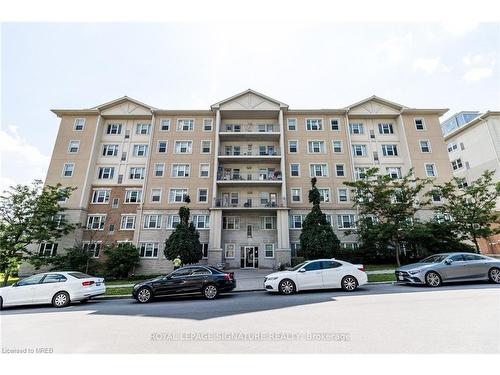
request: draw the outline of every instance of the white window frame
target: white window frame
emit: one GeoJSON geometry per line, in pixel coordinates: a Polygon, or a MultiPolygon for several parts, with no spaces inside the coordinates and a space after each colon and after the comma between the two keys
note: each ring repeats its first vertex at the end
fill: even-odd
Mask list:
{"type": "Polygon", "coordinates": [[[84,131],[85,127],[86,119],[84,118],[75,118],[74,123],[73,130],[76,131],[84,131]],[[81,129],[77,129],[78,125],[79,126],[81,125],[82,128],[81,129]],[[81,121],[83,121],[83,123],[81,124],[78,123],[81,121]]]}
{"type": "Polygon", "coordinates": [[[337,223],[337,227],[339,230],[343,230],[356,229],[356,215],[352,214],[338,214],[336,215],[337,223]],[[349,217],[350,226],[346,227],[344,225],[344,217],[349,217]],[[339,217],[341,218],[341,222],[339,222],[339,217]]]}
{"type": "Polygon", "coordinates": [[[192,140],[177,140],[175,141],[174,152],[176,154],[192,154],[193,144],[192,140]],[[183,142],[184,143],[186,143],[186,152],[181,152],[183,142]]]}
{"type": "Polygon", "coordinates": [[[84,251],[92,251],[93,254],[92,255],[93,258],[99,258],[99,255],[102,249],[102,241],[96,241],[92,242],[88,241],[83,241],[82,243],[84,251]],[[96,253],[96,248],[97,250],[97,256],[96,253]]]}
{"type": "Polygon", "coordinates": [[[210,228],[210,215],[204,214],[194,214],[193,217],[192,221],[196,229],[203,230],[209,230],[210,228]],[[200,226],[201,222],[204,225],[200,226]]]}
{"type": "Polygon", "coordinates": [[[236,244],[234,243],[226,243],[224,249],[224,255],[226,259],[235,259],[236,253],[236,244]],[[231,249],[232,251],[232,256],[228,256],[228,254],[231,249]]]}
{"type": "Polygon", "coordinates": [[[287,131],[297,131],[297,119],[295,118],[288,118],[287,121],[287,131]],[[295,123],[293,125],[294,129],[290,129],[290,124],[291,122],[295,123]]]}
{"type": "Polygon", "coordinates": [[[117,144],[104,144],[102,150],[102,155],[100,156],[107,157],[114,157],[118,156],[119,150],[119,145],[117,144]],[[112,154],[109,154],[109,151],[112,150],[112,154]]]}
{"type": "Polygon", "coordinates": [[[420,152],[426,154],[432,153],[431,143],[430,140],[426,139],[421,139],[423,140],[419,140],[419,142],[420,152]],[[422,142],[426,142],[427,144],[428,151],[423,151],[422,142]]]}
{"type": "Polygon", "coordinates": [[[294,230],[301,230],[303,226],[304,216],[303,214],[292,214],[294,215],[290,215],[289,229],[294,230]],[[300,227],[298,227],[295,225],[298,221],[295,220],[296,217],[300,217],[300,227]]]}
{"type": "Polygon", "coordinates": [[[319,186],[318,191],[320,194],[320,202],[327,203],[331,203],[333,202],[331,194],[331,189],[329,188],[324,188],[320,187],[319,186]],[[325,194],[321,194],[323,193],[321,192],[326,193],[326,197],[325,194]]]}
{"type": "Polygon", "coordinates": [[[187,178],[191,177],[191,164],[187,163],[181,163],[183,164],[177,163],[175,163],[171,165],[171,177],[176,178],[187,178]],[[179,175],[179,172],[183,172],[183,175],[179,175]]]}
{"type": "Polygon", "coordinates": [[[347,177],[346,175],[346,171],[345,164],[343,163],[336,163],[335,166],[335,176],[338,177],[347,177]],[[343,175],[339,175],[338,172],[337,166],[342,166],[343,175]]]}
{"type": "Polygon", "coordinates": [[[87,217],[86,229],[89,230],[103,231],[104,229],[105,224],[107,215],[105,214],[89,214],[87,217]],[[94,219],[98,219],[98,227],[96,228],[93,227],[96,220],[94,219]]]}
{"type": "Polygon", "coordinates": [[[166,132],[170,131],[171,125],[171,119],[167,118],[161,118],[159,122],[159,131],[162,132],[166,132]],[[165,130],[166,129],[163,129],[163,123],[167,123],[167,127],[169,127],[165,130]]]}
{"type": "Polygon", "coordinates": [[[202,204],[206,204],[209,203],[208,195],[209,193],[209,189],[207,188],[198,188],[197,191],[197,202],[202,204]],[[200,200],[200,192],[202,191],[205,190],[206,192],[206,200],[204,201],[200,200]]]}
{"type": "Polygon", "coordinates": [[[212,132],[213,130],[213,119],[211,118],[204,118],[202,121],[202,125],[203,129],[201,129],[205,132],[212,132]],[[210,129],[208,130],[206,130],[206,125],[209,121],[210,123],[210,129]]]}
{"type": "Polygon", "coordinates": [[[337,188],[337,199],[339,204],[348,204],[350,200],[349,193],[349,189],[345,188],[337,188]],[[341,200],[341,191],[345,191],[345,194],[346,200],[344,201],[341,200]]]}
{"type": "Polygon", "coordinates": [[[121,135],[122,130],[123,126],[122,123],[107,123],[106,130],[106,135],[121,135]]]}
{"type": "Polygon", "coordinates": [[[352,122],[354,123],[349,123],[349,133],[353,135],[364,135],[364,124],[361,122],[352,122]]]}
{"type": "Polygon", "coordinates": [[[390,135],[394,134],[394,127],[392,123],[378,123],[378,127],[379,135],[390,135]]]}
{"type": "Polygon", "coordinates": [[[160,188],[153,188],[151,189],[150,198],[150,203],[155,204],[159,204],[161,203],[162,193],[162,189],[160,188]],[[154,197],[157,196],[159,197],[158,200],[153,200],[153,196],[154,197]],[[154,193],[160,193],[158,194],[152,194],[154,193]]]}
{"type": "Polygon", "coordinates": [[[129,172],[127,176],[129,180],[144,180],[146,172],[145,171],[145,167],[130,167],[129,170],[129,172]],[[138,174],[140,175],[138,179],[136,176],[138,173],[138,171],[142,171],[142,172],[138,174]]]}
{"type": "Polygon", "coordinates": [[[155,163],[154,166],[153,173],[153,177],[160,178],[164,177],[165,175],[165,163],[155,163]],[[157,171],[158,172],[161,171],[161,176],[157,175],[157,171]],[[161,166],[161,169],[158,169],[159,166],[161,166]]]}
{"type": "Polygon", "coordinates": [[[341,130],[341,126],[340,119],[338,118],[331,118],[329,119],[330,129],[331,131],[340,132],[341,130]],[[333,121],[336,121],[338,129],[333,129],[333,121]]]}
{"type": "Polygon", "coordinates": [[[277,228],[277,216],[261,216],[261,228],[259,229],[267,231],[270,230],[276,230],[277,228]],[[267,226],[269,223],[271,227],[269,228],[267,228],[267,226]]]}
{"type": "Polygon", "coordinates": [[[58,243],[56,242],[42,242],[39,244],[38,253],[39,255],[45,257],[52,257],[56,255],[57,253],[58,243]],[[47,251],[50,251],[50,254],[46,254],[47,251]],[[49,250],[46,249],[50,248],[49,249],[49,250]]]}
{"type": "Polygon", "coordinates": [[[70,140],[68,144],[67,154],[78,154],[80,149],[80,140],[70,140]],[[76,148],[76,151],[72,151],[72,148],[76,148]],[[74,144],[76,144],[76,147],[74,147],[74,144]]]}
{"type": "Polygon", "coordinates": [[[133,156],[136,157],[147,157],[148,155],[148,145],[146,144],[134,144],[133,147],[133,156]]]}
{"type": "Polygon", "coordinates": [[[328,176],[328,164],[326,163],[310,163],[309,166],[310,177],[314,177],[327,178],[328,176]],[[316,166],[320,166],[321,170],[321,175],[317,175],[316,172],[317,172],[316,167],[316,166]]]}
{"type": "Polygon", "coordinates": [[[322,118],[306,118],[305,121],[305,125],[306,131],[324,131],[324,127],[323,120],[322,118]],[[315,126],[318,126],[319,124],[319,128],[317,129],[313,129],[313,125],[316,124],[315,126]]]}
{"type": "Polygon", "coordinates": [[[202,178],[210,178],[210,164],[208,163],[200,163],[199,166],[199,177],[202,178]],[[208,166],[207,173],[208,171],[207,176],[203,176],[202,173],[202,166],[208,166]]]}
{"type": "Polygon", "coordinates": [[[382,153],[383,157],[398,157],[399,155],[397,144],[383,144],[381,145],[382,153]],[[388,150],[391,150],[392,155],[388,153],[388,150]]]}
{"type": "Polygon", "coordinates": [[[169,191],[169,197],[168,202],[174,204],[183,204],[184,202],[184,198],[187,194],[188,196],[188,189],[186,188],[171,188],[169,191]],[[181,200],[179,201],[176,200],[177,197],[179,192],[182,192],[181,200]],[[174,198],[172,201],[172,197],[174,198]]]}
{"type": "Polygon", "coordinates": [[[109,204],[111,190],[109,189],[93,189],[92,198],[91,202],[93,203],[91,204],[109,204]],[[100,198],[101,193],[105,194],[101,197],[100,198]],[[102,202],[98,200],[102,198],[102,202]]]}
{"type": "Polygon", "coordinates": [[[124,203],[127,204],[137,204],[142,203],[143,197],[143,190],[141,189],[127,189],[125,192],[125,198],[124,203]],[[135,202],[130,201],[132,193],[133,193],[135,192],[137,193],[135,202]]]}
{"type": "Polygon", "coordinates": [[[401,179],[402,177],[402,168],[400,167],[386,167],[386,174],[390,176],[391,176],[392,179],[401,179]],[[395,174],[398,176],[394,177],[393,176],[393,172],[397,172],[395,174]]]}
{"type": "Polygon", "coordinates": [[[290,200],[292,204],[298,204],[302,203],[302,188],[298,187],[291,187],[290,190],[290,200]],[[299,200],[294,200],[294,197],[296,197],[296,195],[294,195],[294,190],[298,190],[299,193],[298,198],[299,196],[299,200]]]}
{"type": "Polygon", "coordinates": [[[171,230],[175,229],[175,228],[180,222],[180,216],[176,214],[169,214],[165,216],[167,216],[166,225],[166,229],[171,230]],[[174,225],[175,223],[175,227],[174,225]]]}
{"type": "Polygon", "coordinates": [[[195,119],[193,118],[178,118],[176,124],[176,131],[179,132],[190,132],[194,131],[195,123],[195,119]],[[185,124],[183,123],[188,122],[189,122],[188,127],[187,131],[183,129],[185,124]]]}
{"type": "Polygon", "coordinates": [[[223,216],[223,220],[222,227],[223,230],[240,230],[240,217],[238,216],[223,216]],[[229,224],[233,224],[233,228],[229,228],[229,224]],[[229,219],[231,219],[232,223],[229,223],[229,219]],[[226,224],[225,226],[223,225],[226,224]],[[225,217],[225,221],[224,219],[225,217]]]}
{"type": "Polygon", "coordinates": [[[295,154],[299,153],[299,141],[297,140],[288,140],[288,145],[287,152],[290,154],[295,154]],[[296,151],[291,151],[290,147],[291,143],[295,143],[296,145],[296,151]]]}
{"type": "Polygon", "coordinates": [[[425,163],[424,165],[424,169],[427,177],[436,177],[438,176],[437,172],[437,168],[435,163],[425,163]],[[434,175],[429,175],[427,167],[429,166],[432,166],[434,175]]]}
{"type": "Polygon", "coordinates": [[[418,117],[416,118],[414,118],[413,121],[416,131],[424,131],[426,130],[426,126],[424,118],[418,117]],[[418,129],[417,124],[417,120],[420,120],[422,124],[422,129],[418,129]]]}
{"type": "Polygon", "coordinates": [[[362,175],[364,173],[366,176],[366,171],[370,168],[368,167],[355,167],[354,170],[354,175],[355,181],[356,181],[360,180],[366,177],[361,177],[361,173],[362,175]]]}
{"type": "Polygon", "coordinates": [[[332,140],[332,152],[337,154],[342,153],[343,153],[343,141],[341,140],[332,140]],[[336,145],[336,143],[340,144],[340,151],[336,151],[335,143],[336,145]]]}
{"type": "Polygon", "coordinates": [[[160,154],[166,154],[168,151],[168,140],[159,140],[158,139],[157,144],[156,152],[160,154]],[[165,143],[165,151],[160,151],[160,145],[161,143],[165,143]]]}
{"type": "Polygon", "coordinates": [[[326,145],[324,140],[308,140],[307,143],[308,147],[307,148],[308,154],[326,154],[326,145]],[[319,150],[318,152],[314,151],[316,142],[319,150]]]}
{"type": "Polygon", "coordinates": [[[151,131],[151,124],[149,123],[137,123],[136,126],[136,135],[150,135],[151,131]],[[144,134],[143,130],[146,129],[146,131],[144,134]]]}
{"type": "Polygon", "coordinates": [[[293,178],[301,177],[301,170],[300,163],[290,163],[290,177],[293,178]],[[298,175],[296,176],[295,177],[292,173],[292,165],[297,165],[298,167],[298,175]]]}
{"type": "Polygon", "coordinates": [[[69,178],[73,177],[75,168],[75,163],[73,162],[67,162],[69,163],[64,163],[62,173],[62,177],[65,178],[69,178]],[[70,175],[66,175],[66,172],[71,172],[70,175]]]}
{"type": "Polygon", "coordinates": [[[273,259],[275,257],[275,253],[274,249],[275,249],[274,243],[268,243],[264,244],[264,257],[267,259],[273,259]],[[271,250],[270,251],[272,252],[272,256],[268,256],[267,253],[269,250],[266,248],[269,246],[271,246],[271,250]]]}
{"type": "Polygon", "coordinates": [[[120,229],[118,230],[125,231],[135,230],[136,224],[136,215],[134,214],[123,214],[121,215],[120,224],[120,229]],[[133,222],[129,223],[128,219],[132,219],[132,221],[133,222]],[[131,224],[131,228],[128,228],[128,225],[131,224]]]}
{"type": "Polygon", "coordinates": [[[454,151],[458,150],[458,145],[456,141],[452,141],[447,144],[447,149],[448,153],[454,152],[454,151]]]}
{"type": "Polygon", "coordinates": [[[149,258],[154,259],[158,258],[159,248],[159,243],[157,242],[139,242],[139,250],[140,258],[149,258]],[[150,256],[146,255],[148,251],[152,252],[150,256]],[[155,256],[155,252],[156,250],[156,254],[155,256]]]}
{"type": "Polygon", "coordinates": [[[353,157],[366,157],[367,155],[367,145],[365,144],[353,144],[352,147],[352,151],[353,157]],[[356,148],[360,146],[361,154],[362,155],[358,155],[356,152],[356,148]]]}
{"type": "Polygon", "coordinates": [[[207,155],[212,153],[212,141],[210,140],[201,140],[200,145],[200,154],[202,154],[207,155]],[[203,144],[204,142],[208,142],[209,146],[209,150],[208,152],[204,152],[203,149],[203,144]]]}
{"type": "Polygon", "coordinates": [[[145,214],[144,217],[143,225],[143,229],[147,229],[154,230],[161,229],[162,214],[145,214]],[[150,219],[156,216],[156,220],[152,221],[150,219]],[[151,225],[153,222],[155,226],[151,227],[151,225]]]}

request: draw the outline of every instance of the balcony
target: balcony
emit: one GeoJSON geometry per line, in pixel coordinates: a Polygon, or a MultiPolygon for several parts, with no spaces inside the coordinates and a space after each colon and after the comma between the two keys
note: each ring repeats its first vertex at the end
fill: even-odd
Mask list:
{"type": "Polygon", "coordinates": [[[217,174],[217,183],[221,185],[245,186],[256,185],[282,185],[282,176],[281,171],[254,171],[242,172],[233,170],[232,172],[226,172],[217,174]]]}
{"type": "Polygon", "coordinates": [[[269,210],[284,209],[288,209],[286,199],[277,200],[275,201],[269,200],[266,202],[261,201],[260,199],[254,199],[259,202],[254,203],[252,198],[248,198],[246,201],[238,199],[237,201],[220,198],[214,198],[214,205],[211,209],[232,210],[269,210]]]}
{"type": "Polygon", "coordinates": [[[232,162],[280,162],[281,158],[280,152],[275,148],[270,149],[268,148],[260,150],[261,149],[252,149],[241,152],[239,148],[237,149],[231,148],[223,150],[219,154],[219,160],[223,161],[232,162]]]}
{"type": "Polygon", "coordinates": [[[280,136],[280,131],[279,124],[275,123],[258,124],[248,123],[235,123],[233,124],[227,123],[222,125],[219,134],[220,140],[256,140],[260,139],[273,140],[278,140],[280,136]]]}

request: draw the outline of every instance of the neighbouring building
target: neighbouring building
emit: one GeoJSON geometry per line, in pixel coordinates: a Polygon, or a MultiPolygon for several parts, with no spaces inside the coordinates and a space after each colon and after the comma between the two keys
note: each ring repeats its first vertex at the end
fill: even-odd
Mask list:
{"type": "MultiPolygon", "coordinates": [[[[494,181],[500,181],[500,111],[489,111],[485,113],[460,126],[445,136],[449,158],[453,171],[455,177],[463,178],[465,184],[469,184],[481,176],[485,170],[495,170],[494,181]]],[[[500,234],[485,240],[481,240],[480,246],[483,253],[490,254],[500,254],[500,234]]],[[[497,210],[500,211],[500,198],[497,202],[497,210]]]]}
{"type": "Polygon", "coordinates": [[[130,241],[140,248],[141,262],[135,273],[151,274],[171,270],[171,263],[163,255],[164,242],[179,220],[178,211],[185,195],[190,195],[192,220],[200,232],[204,261],[212,264],[225,263],[230,267],[272,268],[279,263],[289,263],[299,249],[299,238],[303,220],[311,207],[308,198],[311,177],[316,177],[322,200],[322,207],[344,247],[357,249],[356,237],[344,233],[355,226],[357,218],[348,189],[343,182],[362,177],[366,169],[375,166],[397,179],[412,169],[417,177],[432,177],[441,182],[451,179],[452,173],[439,121],[447,109],[414,109],[374,96],[344,108],[334,109],[292,109],[286,104],[250,89],[201,110],[159,109],[125,97],[88,109],[65,109],[53,110],[61,122],[45,184],[60,184],[78,188],[64,205],[68,219],[81,223],[85,229],[60,240],[58,244],[40,244],[40,251],[48,255],[73,245],[75,239],[84,243],[100,257],[100,243],[130,241]]]}
{"type": "Polygon", "coordinates": [[[441,126],[444,136],[446,136],[450,133],[471,121],[479,116],[481,112],[475,111],[462,111],[455,114],[446,120],[442,122],[441,126]]]}

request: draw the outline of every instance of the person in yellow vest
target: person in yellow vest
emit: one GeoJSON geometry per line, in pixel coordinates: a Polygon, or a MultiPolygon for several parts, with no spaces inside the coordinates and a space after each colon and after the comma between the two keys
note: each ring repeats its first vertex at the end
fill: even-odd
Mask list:
{"type": "Polygon", "coordinates": [[[175,270],[181,267],[182,263],[182,259],[181,261],[179,254],[173,261],[174,269],[175,270]]]}

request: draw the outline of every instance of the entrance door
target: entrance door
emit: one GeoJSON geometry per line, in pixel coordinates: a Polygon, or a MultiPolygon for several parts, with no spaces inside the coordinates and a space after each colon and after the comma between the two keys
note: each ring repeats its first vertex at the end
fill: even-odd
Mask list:
{"type": "Polygon", "coordinates": [[[244,250],[244,267],[247,268],[258,268],[258,247],[245,247],[244,250]]]}

